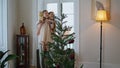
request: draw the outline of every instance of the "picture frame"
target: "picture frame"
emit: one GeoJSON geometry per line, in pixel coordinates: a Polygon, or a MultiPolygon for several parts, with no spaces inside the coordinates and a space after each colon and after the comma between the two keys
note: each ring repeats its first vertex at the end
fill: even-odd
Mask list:
{"type": "Polygon", "coordinates": [[[111,17],[110,13],[111,15],[111,0],[92,0],[91,3],[91,17],[94,21],[95,19],[97,10],[99,10],[96,5],[97,3],[95,2],[100,2],[103,6],[104,8],[107,12],[108,20],[112,19],[111,18],[110,15],[111,17]]]}

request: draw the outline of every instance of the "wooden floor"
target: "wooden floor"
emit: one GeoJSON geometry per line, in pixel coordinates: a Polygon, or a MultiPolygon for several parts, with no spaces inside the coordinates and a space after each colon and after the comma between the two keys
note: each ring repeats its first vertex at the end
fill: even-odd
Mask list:
{"type": "Polygon", "coordinates": [[[30,66],[30,68],[38,68],[35,66],[30,66]]]}

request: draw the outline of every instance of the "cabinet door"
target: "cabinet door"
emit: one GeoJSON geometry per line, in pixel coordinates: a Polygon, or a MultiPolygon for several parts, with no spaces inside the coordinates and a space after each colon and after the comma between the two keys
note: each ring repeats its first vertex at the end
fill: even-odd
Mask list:
{"type": "Polygon", "coordinates": [[[25,37],[22,37],[22,36],[18,38],[19,42],[18,41],[19,45],[18,44],[19,48],[18,46],[19,49],[19,65],[25,65],[25,37]]]}
{"type": "Polygon", "coordinates": [[[16,41],[17,39],[17,46],[16,44],[17,48],[17,55],[19,56],[17,60],[17,68],[29,68],[29,39],[28,35],[17,35],[16,41]]]}

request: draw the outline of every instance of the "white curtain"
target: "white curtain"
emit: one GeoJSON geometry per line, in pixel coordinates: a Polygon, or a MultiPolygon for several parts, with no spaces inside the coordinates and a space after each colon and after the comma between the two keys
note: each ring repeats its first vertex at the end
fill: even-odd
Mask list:
{"type": "MultiPolygon", "coordinates": [[[[2,47],[2,0],[0,0],[0,47],[2,47]]],[[[1,51],[3,48],[0,48],[1,51]]]]}
{"type": "Polygon", "coordinates": [[[0,51],[6,51],[7,49],[7,0],[0,0],[0,51]]]}
{"type": "MultiPolygon", "coordinates": [[[[7,49],[7,0],[0,0],[0,51],[6,51],[7,49]]],[[[7,66],[4,68],[8,68],[8,64],[7,66]]]]}

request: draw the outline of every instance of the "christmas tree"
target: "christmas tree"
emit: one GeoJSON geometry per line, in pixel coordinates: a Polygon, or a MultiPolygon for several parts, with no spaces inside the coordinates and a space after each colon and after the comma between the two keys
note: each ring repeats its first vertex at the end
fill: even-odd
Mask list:
{"type": "MultiPolygon", "coordinates": [[[[61,15],[60,19],[59,17],[55,17],[56,23],[56,28],[54,34],[53,32],[51,37],[53,41],[54,42],[50,42],[46,45],[48,45],[48,49],[47,51],[43,51],[42,53],[44,68],[74,68],[74,63],[75,61],[74,56],[75,52],[74,54],[74,49],[69,48],[65,48],[70,44],[73,44],[74,42],[75,37],[74,36],[75,33],[66,34],[66,32],[70,31],[71,27],[69,26],[67,26],[64,24],[68,22],[63,20],[67,17],[65,14],[61,13],[61,15]]],[[[61,9],[62,8],[62,4],[61,3],[61,9]]],[[[62,13],[62,9],[61,10],[62,13]]]]}

